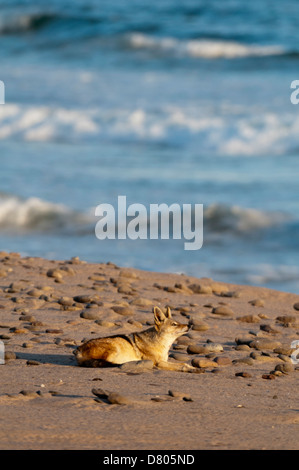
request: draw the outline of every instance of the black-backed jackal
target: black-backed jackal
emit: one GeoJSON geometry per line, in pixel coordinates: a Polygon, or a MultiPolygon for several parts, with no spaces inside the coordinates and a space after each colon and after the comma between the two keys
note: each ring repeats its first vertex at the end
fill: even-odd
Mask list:
{"type": "Polygon", "coordinates": [[[187,364],[181,363],[168,362],[168,356],[170,347],[177,338],[186,333],[189,329],[188,325],[179,323],[172,319],[170,308],[168,307],[165,315],[160,308],[154,307],[154,314],[155,325],[141,332],[136,332],[126,335],[118,335],[94,339],[89,340],[78,347],[74,352],[78,365],[88,367],[102,367],[122,364],[130,361],[147,360],[153,361],[154,365],[162,369],[186,372],[199,372],[198,369],[187,364]]]}

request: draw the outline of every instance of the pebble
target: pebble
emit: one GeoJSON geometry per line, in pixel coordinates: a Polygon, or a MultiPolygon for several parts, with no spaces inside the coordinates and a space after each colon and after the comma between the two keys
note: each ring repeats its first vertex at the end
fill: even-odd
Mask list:
{"type": "Polygon", "coordinates": [[[25,348],[30,348],[34,347],[34,344],[30,342],[26,342],[22,344],[22,347],[25,348]]]}
{"type": "Polygon", "coordinates": [[[34,288],[30,290],[27,293],[27,295],[34,297],[40,297],[43,293],[44,292],[40,289],[34,288]]]}
{"type": "Polygon", "coordinates": [[[259,338],[249,343],[250,348],[254,348],[258,350],[264,350],[264,349],[268,350],[272,350],[272,351],[276,348],[280,347],[281,345],[281,343],[277,341],[272,340],[265,338],[259,338]]]}
{"type": "Polygon", "coordinates": [[[86,304],[85,307],[87,309],[98,308],[98,304],[96,303],[91,302],[91,303],[86,304]]]}
{"type": "Polygon", "coordinates": [[[27,360],[26,363],[28,365],[35,365],[33,366],[37,365],[41,365],[39,364],[41,363],[35,360],[27,360]]]}
{"type": "Polygon", "coordinates": [[[124,306],[114,306],[112,307],[111,307],[114,312],[118,314],[126,316],[133,315],[134,315],[135,312],[134,311],[132,308],[124,306]]]}
{"type": "Polygon", "coordinates": [[[125,269],[121,269],[119,273],[119,276],[122,277],[130,278],[134,279],[138,279],[138,278],[137,274],[133,271],[132,271],[125,269]]]}
{"type": "Polygon", "coordinates": [[[218,353],[223,351],[223,347],[221,344],[213,343],[206,343],[208,344],[200,345],[189,345],[187,349],[188,354],[201,354],[218,353]]]}
{"type": "Polygon", "coordinates": [[[249,357],[246,357],[242,358],[233,360],[233,364],[240,364],[238,363],[249,365],[254,365],[255,362],[253,358],[249,357]]]}
{"type": "Polygon", "coordinates": [[[209,285],[197,284],[195,283],[188,286],[188,287],[193,293],[198,294],[206,294],[211,295],[213,292],[212,287],[209,285]]]}
{"type": "Polygon", "coordinates": [[[184,346],[192,344],[192,338],[188,337],[190,336],[184,335],[180,337],[176,340],[176,344],[181,345],[186,345],[184,346]]]}
{"type": "Polygon", "coordinates": [[[235,338],[235,343],[236,341],[237,345],[249,345],[253,340],[253,336],[251,335],[240,335],[235,338]]]}
{"type": "Polygon", "coordinates": [[[40,327],[44,326],[45,325],[41,322],[37,321],[33,322],[30,325],[26,326],[26,329],[30,331],[40,331],[40,327]]]}
{"type": "Polygon", "coordinates": [[[24,334],[28,333],[28,328],[11,328],[10,331],[15,334],[24,334]]]}
{"type": "Polygon", "coordinates": [[[235,350],[246,351],[250,350],[250,347],[246,344],[240,344],[236,346],[235,349],[235,350]]]}
{"type": "Polygon", "coordinates": [[[262,377],[264,379],[270,380],[274,380],[275,379],[275,375],[270,373],[271,374],[263,374],[262,377]]]}
{"type": "Polygon", "coordinates": [[[51,328],[50,329],[46,329],[45,332],[45,333],[52,334],[63,334],[63,330],[59,329],[51,328]]]}
{"type": "Polygon", "coordinates": [[[17,293],[21,292],[25,288],[23,283],[18,282],[14,282],[10,284],[8,289],[7,290],[8,293],[17,293]]]}
{"type": "Polygon", "coordinates": [[[46,274],[49,277],[53,278],[57,280],[62,280],[63,274],[61,270],[55,268],[53,269],[49,269],[46,274]]]}
{"type": "Polygon", "coordinates": [[[299,302],[296,302],[293,306],[294,309],[298,311],[299,311],[299,302]]]}
{"type": "Polygon", "coordinates": [[[101,274],[94,273],[94,274],[89,276],[88,279],[91,280],[100,282],[104,281],[109,282],[105,279],[107,278],[101,274]]]}
{"type": "Polygon", "coordinates": [[[117,291],[119,291],[117,292],[123,294],[127,296],[128,295],[135,295],[135,293],[136,291],[129,286],[120,286],[117,291]]]}
{"type": "Polygon", "coordinates": [[[286,355],[286,356],[290,356],[294,350],[295,349],[291,348],[280,346],[282,347],[275,348],[273,352],[277,354],[286,355]]]}
{"type": "MultiPolygon", "coordinates": [[[[91,295],[86,295],[82,294],[84,295],[77,295],[73,297],[73,300],[76,302],[81,303],[85,303],[98,302],[98,297],[95,297],[91,295]]],[[[98,304],[99,306],[99,303],[98,304]]]]}
{"type": "Polygon", "coordinates": [[[124,405],[128,405],[133,403],[133,401],[128,397],[123,395],[116,392],[110,392],[107,398],[109,402],[109,403],[113,404],[124,405]]]}
{"type": "Polygon", "coordinates": [[[5,355],[4,357],[5,361],[14,360],[16,359],[16,354],[14,352],[10,351],[5,351],[5,355]]]}
{"type": "Polygon", "coordinates": [[[34,316],[30,315],[21,315],[19,318],[20,321],[30,322],[34,322],[36,320],[34,316]]]}
{"type": "Polygon", "coordinates": [[[80,317],[89,320],[95,320],[99,321],[100,320],[102,315],[101,314],[100,312],[90,311],[84,311],[80,313],[80,317]]]}
{"type": "Polygon", "coordinates": [[[189,323],[192,327],[193,330],[198,331],[206,331],[210,328],[208,324],[203,321],[192,318],[189,323]]]}
{"type": "Polygon", "coordinates": [[[28,397],[35,398],[38,396],[37,392],[30,390],[21,390],[20,393],[21,394],[28,397]]]}
{"type": "Polygon", "coordinates": [[[241,371],[243,372],[238,372],[234,375],[237,377],[250,378],[253,376],[250,373],[246,372],[241,371]]]}
{"type": "Polygon", "coordinates": [[[228,366],[232,365],[232,361],[229,357],[219,356],[221,357],[217,357],[213,360],[219,365],[217,366],[228,366]]]}
{"type": "Polygon", "coordinates": [[[206,358],[194,358],[191,363],[192,365],[192,366],[200,368],[213,368],[218,367],[218,364],[216,362],[206,358]]]}
{"type": "Polygon", "coordinates": [[[276,322],[280,323],[284,326],[291,326],[296,323],[296,317],[294,316],[289,315],[285,315],[283,316],[279,316],[276,318],[276,322]]]}
{"type": "Polygon", "coordinates": [[[189,294],[192,294],[192,291],[186,284],[182,283],[176,283],[175,286],[176,289],[179,289],[179,291],[182,291],[189,294]]]}
{"type": "Polygon", "coordinates": [[[242,292],[236,291],[222,291],[220,295],[223,297],[238,298],[240,298],[242,294],[240,293],[242,292]]]}
{"type": "Polygon", "coordinates": [[[187,348],[187,353],[190,354],[201,354],[205,351],[202,345],[190,344],[187,348]]]}
{"type": "Polygon", "coordinates": [[[280,332],[272,327],[271,325],[267,324],[264,324],[260,325],[260,327],[261,330],[273,335],[280,334],[280,332]]]}
{"type": "Polygon", "coordinates": [[[237,320],[242,322],[251,323],[259,323],[261,318],[256,315],[250,314],[252,315],[246,315],[239,317],[237,317],[237,320]]]}
{"type": "Polygon", "coordinates": [[[227,286],[220,284],[216,282],[213,282],[211,285],[211,287],[213,291],[213,293],[217,295],[217,294],[223,296],[229,290],[227,286]]]}
{"type": "Polygon", "coordinates": [[[208,352],[211,353],[216,353],[223,352],[223,346],[221,344],[217,343],[210,342],[208,343],[203,345],[204,349],[208,352]]]}
{"type": "Polygon", "coordinates": [[[140,322],[132,319],[129,319],[127,323],[137,328],[142,328],[143,326],[144,325],[140,322]]]}
{"type": "Polygon", "coordinates": [[[187,354],[182,353],[178,352],[175,352],[170,354],[170,357],[176,360],[177,361],[181,362],[185,362],[189,360],[189,358],[187,354]]]}
{"type": "Polygon", "coordinates": [[[255,299],[251,301],[249,301],[249,304],[253,305],[251,306],[264,307],[264,300],[262,299],[255,299]]]}
{"type": "Polygon", "coordinates": [[[274,357],[266,355],[263,354],[258,351],[257,351],[250,353],[250,357],[251,357],[255,360],[259,361],[260,362],[270,362],[277,359],[274,357]]]}
{"type": "Polygon", "coordinates": [[[74,302],[72,298],[68,297],[62,297],[57,301],[60,305],[65,306],[72,306],[74,302]]]}
{"type": "Polygon", "coordinates": [[[273,370],[275,371],[271,371],[270,373],[275,376],[279,376],[278,377],[283,375],[283,373],[282,372],[278,370],[273,370]]]}
{"type": "Polygon", "coordinates": [[[135,299],[130,302],[131,305],[134,305],[142,307],[151,306],[153,305],[153,301],[148,299],[139,297],[135,299]]]}
{"type": "Polygon", "coordinates": [[[0,334],[0,339],[3,340],[10,340],[11,338],[11,336],[6,334],[2,334],[1,336],[0,334]]]}
{"type": "Polygon", "coordinates": [[[113,322],[105,320],[104,320],[99,319],[94,322],[100,326],[107,328],[110,328],[115,326],[116,324],[113,322]]]}
{"type": "Polygon", "coordinates": [[[61,265],[60,270],[64,271],[67,274],[72,276],[76,274],[75,273],[74,269],[69,266],[62,266],[61,265]]]}
{"type": "Polygon", "coordinates": [[[70,264],[80,264],[85,262],[83,261],[81,261],[79,257],[80,256],[76,256],[72,257],[70,261],[69,260],[70,264]]]}
{"type": "Polygon", "coordinates": [[[287,374],[294,371],[294,366],[293,364],[288,362],[284,362],[284,363],[277,364],[275,367],[275,370],[278,371],[283,372],[281,373],[287,374]]]}
{"type": "Polygon", "coordinates": [[[233,310],[230,307],[223,305],[216,307],[212,309],[212,313],[218,315],[226,317],[230,317],[234,315],[234,314],[233,310]]]}
{"type": "Polygon", "coordinates": [[[292,359],[287,355],[282,354],[278,354],[278,358],[285,362],[287,362],[292,363],[292,359]]]}

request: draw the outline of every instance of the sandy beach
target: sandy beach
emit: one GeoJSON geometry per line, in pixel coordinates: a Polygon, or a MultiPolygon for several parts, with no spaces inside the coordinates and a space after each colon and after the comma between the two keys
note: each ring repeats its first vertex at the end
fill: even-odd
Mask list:
{"type": "Polygon", "coordinates": [[[0,252],[0,338],[5,348],[5,363],[0,366],[0,449],[81,449],[102,450],[241,449],[297,449],[299,434],[298,379],[299,365],[293,364],[291,343],[299,338],[299,296],[268,289],[222,283],[206,278],[199,279],[179,274],[149,272],[119,267],[111,263],[91,264],[76,258],[60,261],[23,257],[16,253],[0,252]],[[142,363],[110,368],[83,368],[76,365],[73,350],[86,339],[141,330],[153,324],[153,309],[155,305],[163,308],[170,306],[174,318],[183,323],[192,322],[193,328],[172,346],[169,360],[196,364],[199,373],[188,373],[159,370],[142,363]]]}

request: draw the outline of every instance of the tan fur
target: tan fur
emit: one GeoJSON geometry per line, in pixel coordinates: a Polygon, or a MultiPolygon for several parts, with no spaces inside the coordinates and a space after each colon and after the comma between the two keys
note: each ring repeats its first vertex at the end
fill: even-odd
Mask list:
{"type": "Polygon", "coordinates": [[[199,370],[187,364],[181,363],[172,363],[168,362],[168,356],[169,350],[174,341],[189,330],[189,326],[184,324],[179,323],[173,320],[170,309],[168,307],[165,315],[160,308],[154,307],[154,314],[155,326],[140,332],[134,332],[128,335],[118,335],[94,339],[88,341],[79,346],[74,352],[78,365],[88,367],[102,367],[122,364],[130,361],[147,360],[152,360],[155,366],[163,369],[190,372],[194,372],[199,370]]]}

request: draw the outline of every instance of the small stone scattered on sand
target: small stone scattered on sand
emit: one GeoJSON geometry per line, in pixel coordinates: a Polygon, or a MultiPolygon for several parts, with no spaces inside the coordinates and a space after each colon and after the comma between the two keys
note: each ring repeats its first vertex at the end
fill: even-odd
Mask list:
{"type": "Polygon", "coordinates": [[[216,315],[218,315],[226,317],[232,317],[234,314],[233,310],[230,307],[223,305],[216,307],[212,309],[212,313],[216,315]]]}
{"type": "Polygon", "coordinates": [[[213,368],[218,367],[218,364],[216,362],[206,358],[194,358],[191,363],[192,365],[192,366],[200,368],[213,368]]]}

